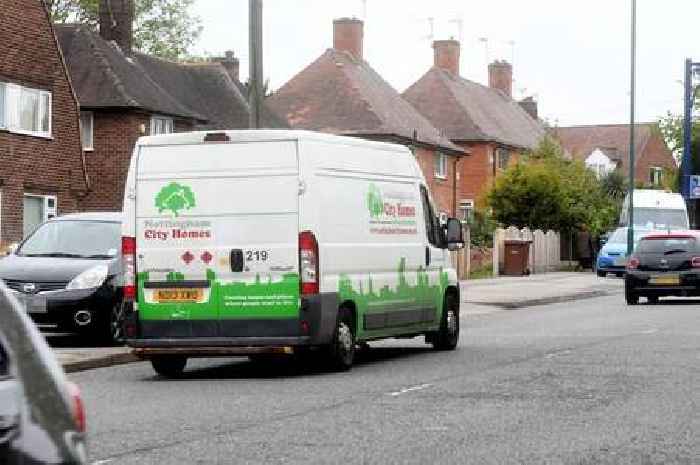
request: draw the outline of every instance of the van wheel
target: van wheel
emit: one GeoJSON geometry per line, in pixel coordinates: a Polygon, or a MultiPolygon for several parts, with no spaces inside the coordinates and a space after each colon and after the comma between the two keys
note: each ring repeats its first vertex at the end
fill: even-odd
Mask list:
{"type": "Polygon", "coordinates": [[[160,375],[167,378],[176,378],[182,375],[187,362],[187,358],[183,356],[169,355],[153,356],[150,361],[155,372],[160,375]]]}
{"type": "Polygon", "coordinates": [[[444,310],[442,316],[441,323],[439,331],[428,340],[437,350],[454,350],[458,344],[460,328],[459,315],[459,303],[453,294],[447,294],[444,299],[444,310]]]}
{"type": "Polygon", "coordinates": [[[355,336],[353,333],[351,321],[351,312],[341,311],[336,328],[331,346],[328,349],[328,361],[331,369],[335,371],[346,371],[351,368],[354,360],[355,352],[355,336]]]}

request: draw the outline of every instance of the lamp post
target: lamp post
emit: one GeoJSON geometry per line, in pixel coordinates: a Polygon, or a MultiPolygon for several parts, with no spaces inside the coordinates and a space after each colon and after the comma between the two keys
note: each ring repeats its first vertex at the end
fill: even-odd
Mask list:
{"type": "Polygon", "coordinates": [[[631,256],[634,246],[634,201],[635,161],[635,101],[636,79],[636,0],[632,0],[631,37],[631,88],[630,92],[631,100],[630,104],[629,167],[628,220],[627,241],[627,255],[631,256]]]}

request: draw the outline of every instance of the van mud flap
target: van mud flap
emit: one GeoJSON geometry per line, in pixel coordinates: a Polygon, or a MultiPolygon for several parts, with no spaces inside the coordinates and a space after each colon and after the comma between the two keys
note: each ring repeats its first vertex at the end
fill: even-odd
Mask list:
{"type": "Polygon", "coordinates": [[[338,293],[322,293],[314,295],[301,297],[301,305],[300,320],[308,322],[309,328],[310,344],[315,345],[320,345],[331,344],[337,323],[339,303],[339,297],[338,293]]]}

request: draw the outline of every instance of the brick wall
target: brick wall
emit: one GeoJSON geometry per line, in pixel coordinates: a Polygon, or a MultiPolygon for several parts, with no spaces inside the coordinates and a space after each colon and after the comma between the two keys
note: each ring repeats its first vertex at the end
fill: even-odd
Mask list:
{"type": "Polygon", "coordinates": [[[451,216],[455,216],[454,205],[454,187],[455,163],[456,157],[452,156],[447,156],[447,175],[446,179],[441,179],[434,176],[434,167],[436,152],[437,151],[423,148],[417,148],[415,152],[420,166],[430,190],[437,213],[444,212],[451,216]]]}
{"type": "MultiPolygon", "coordinates": [[[[85,151],[85,157],[89,175],[92,182],[92,189],[79,205],[85,211],[117,211],[122,209],[124,187],[133,150],[136,142],[139,137],[150,133],[150,121],[151,115],[137,112],[119,112],[95,110],[93,128],[93,151],[85,151]]],[[[184,120],[174,120],[175,132],[192,131],[192,123],[184,120]]]]}
{"type": "MultiPolygon", "coordinates": [[[[649,169],[652,167],[660,167],[670,169],[675,168],[675,162],[670,151],[660,135],[656,134],[652,134],[637,162],[635,165],[635,180],[649,185],[650,179],[649,169]]],[[[627,175],[626,171],[624,174],[627,175]]]]}
{"type": "Polygon", "coordinates": [[[43,3],[38,0],[3,0],[0,15],[0,80],[52,92],[52,138],[48,139],[16,134],[0,130],[0,156],[3,168],[0,172],[0,187],[2,194],[0,216],[0,241],[4,244],[20,240],[23,232],[23,195],[27,193],[56,195],[59,213],[66,213],[78,210],[78,198],[85,193],[86,187],[83,170],[77,105],[43,3]]]}
{"type": "MultiPolygon", "coordinates": [[[[494,160],[498,146],[493,143],[461,143],[459,144],[463,148],[470,151],[471,155],[463,158],[459,166],[459,178],[458,185],[459,197],[458,201],[470,199],[474,201],[478,208],[482,206],[486,196],[493,185],[494,179],[494,160]]],[[[516,163],[521,154],[517,151],[511,150],[510,152],[509,165],[516,163]]],[[[496,169],[496,175],[501,172],[497,167],[496,169]]]]}

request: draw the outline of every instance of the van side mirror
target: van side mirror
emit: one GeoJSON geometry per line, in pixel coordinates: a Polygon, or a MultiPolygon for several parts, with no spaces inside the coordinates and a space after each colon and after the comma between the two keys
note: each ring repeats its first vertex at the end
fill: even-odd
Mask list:
{"type": "Polygon", "coordinates": [[[448,218],[446,227],[447,245],[449,250],[455,250],[460,249],[464,247],[463,230],[461,221],[455,218],[448,218]]]}

